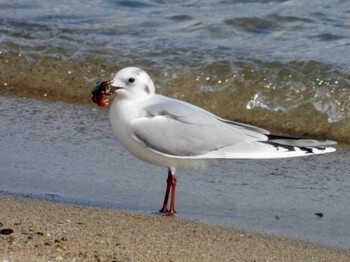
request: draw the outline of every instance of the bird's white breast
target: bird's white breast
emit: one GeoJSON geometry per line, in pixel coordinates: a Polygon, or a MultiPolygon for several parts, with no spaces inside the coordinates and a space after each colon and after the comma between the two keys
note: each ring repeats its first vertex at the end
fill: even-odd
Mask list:
{"type": "Polygon", "coordinates": [[[140,106],[141,101],[129,100],[119,100],[115,99],[112,104],[110,111],[110,119],[114,133],[117,138],[122,145],[131,153],[137,157],[147,162],[158,165],[163,166],[169,166],[164,161],[164,157],[160,155],[149,149],[134,137],[131,128],[130,124],[133,120],[143,116],[142,114],[143,110],[140,106]]]}
{"type": "Polygon", "coordinates": [[[132,120],[138,117],[139,111],[138,113],[137,107],[133,106],[133,101],[123,100],[119,100],[115,99],[112,104],[110,111],[110,119],[113,131],[115,135],[121,144],[128,150],[133,153],[138,146],[136,141],[132,137],[129,131],[129,126],[132,120]]]}

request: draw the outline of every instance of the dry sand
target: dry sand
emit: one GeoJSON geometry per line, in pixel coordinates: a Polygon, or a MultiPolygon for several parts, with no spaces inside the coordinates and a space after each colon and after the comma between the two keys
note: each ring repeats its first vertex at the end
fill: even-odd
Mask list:
{"type": "Polygon", "coordinates": [[[294,240],[274,237],[215,226],[211,226],[188,220],[181,219],[174,217],[165,217],[149,214],[136,214],[112,209],[70,205],[41,201],[9,196],[0,196],[0,226],[4,228],[12,228],[14,232],[8,235],[0,235],[0,261],[350,261],[350,251],[334,249],[294,240]]]}

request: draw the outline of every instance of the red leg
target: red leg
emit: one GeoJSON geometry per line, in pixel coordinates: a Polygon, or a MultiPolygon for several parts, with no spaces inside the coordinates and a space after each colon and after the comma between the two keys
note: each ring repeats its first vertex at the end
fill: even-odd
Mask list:
{"type": "Polygon", "coordinates": [[[173,215],[176,213],[175,208],[175,203],[176,183],[176,177],[174,173],[173,175],[171,171],[169,168],[167,182],[167,186],[165,195],[163,205],[160,211],[160,213],[164,214],[165,215],[173,215]],[[171,190],[171,197],[170,210],[167,209],[170,190],[171,190]]]}
{"type": "Polygon", "coordinates": [[[167,213],[168,211],[167,207],[168,205],[168,201],[170,190],[172,185],[171,183],[172,177],[170,169],[169,168],[167,182],[167,186],[165,195],[163,205],[160,211],[162,213],[167,213]]]}
{"type": "Polygon", "coordinates": [[[176,213],[175,208],[175,203],[176,187],[176,178],[175,173],[173,176],[172,174],[171,186],[172,184],[171,191],[171,198],[170,209],[168,213],[166,214],[169,215],[174,215],[176,213]]]}

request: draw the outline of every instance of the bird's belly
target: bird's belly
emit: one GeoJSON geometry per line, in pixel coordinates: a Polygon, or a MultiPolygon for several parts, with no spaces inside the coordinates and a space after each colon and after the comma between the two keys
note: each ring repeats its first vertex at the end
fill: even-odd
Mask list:
{"type": "Polygon", "coordinates": [[[137,141],[127,132],[127,128],[124,128],[120,126],[117,128],[113,128],[115,136],[125,149],[138,158],[146,162],[157,165],[167,167],[171,166],[171,164],[166,157],[163,156],[149,149],[144,145],[140,142],[137,141]]]}

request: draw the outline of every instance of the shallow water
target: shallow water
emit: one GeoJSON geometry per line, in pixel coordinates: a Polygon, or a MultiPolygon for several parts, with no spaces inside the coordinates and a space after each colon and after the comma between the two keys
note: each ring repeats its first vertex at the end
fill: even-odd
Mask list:
{"type": "MultiPolygon", "coordinates": [[[[80,204],[104,206],[149,213],[156,211],[161,207],[165,188],[166,170],[145,163],[135,158],[123,149],[113,136],[108,117],[108,110],[60,102],[44,102],[40,100],[10,97],[0,97],[0,146],[0,193],[18,195],[42,199],[80,204]]],[[[337,153],[313,157],[263,161],[229,161],[197,171],[178,171],[177,217],[197,219],[206,223],[230,226],[247,230],[291,237],[342,248],[350,249],[350,207],[348,203],[350,196],[350,178],[348,170],[349,148],[339,146],[337,153]],[[325,216],[321,218],[314,214],[321,213],[325,216]]]]}
{"type": "Polygon", "coordinates": [[[3,94],[16,94],[61,100],[88,102],[91,86],[100,78],[107,79],[120,68],[131,65],[139,66],[147,70],[155,81],[159,92],[200,105],[224,117],[254,124],[285,133],[333,138],[339,141],[350,142],[350,62],[349,58],[350,32],[349,20],[350,8],[347,0],[336,0],[331,3],[327,0],[320,0],[309,2],[300,0],[246,1],[180,1],[174,2],[159,0],[118,1],[80,0],[74,2],[33,0],[25,1],[0,2],[0,86],[3,94]]]}
{"type": "Polygon", "coordinates": [[[253,58],[262,61],[313,61],[335,65],[349,66],[349,59],[344,55],[348,53],[349,39],[349,18],[350,9],[347,0],[337,0],[331,3],[326,0],[307,2],[300,0],[240,1],[216,1],[212,0],[198,1],[178,1],[174,3],[158,0],[120,1],[79,0],[72,2],[32,0],[27,1],[15,0],[10,3],[2,2],[0,6],[2,51],[16,51],[35,59],[43,56],[54,57],[60,60],[78,61],[85,60],[90,62],[94,59],[110,64],[142,61],[154,64],[160,67],[187,66],[196,66],[239,57],[253,58]]]}

